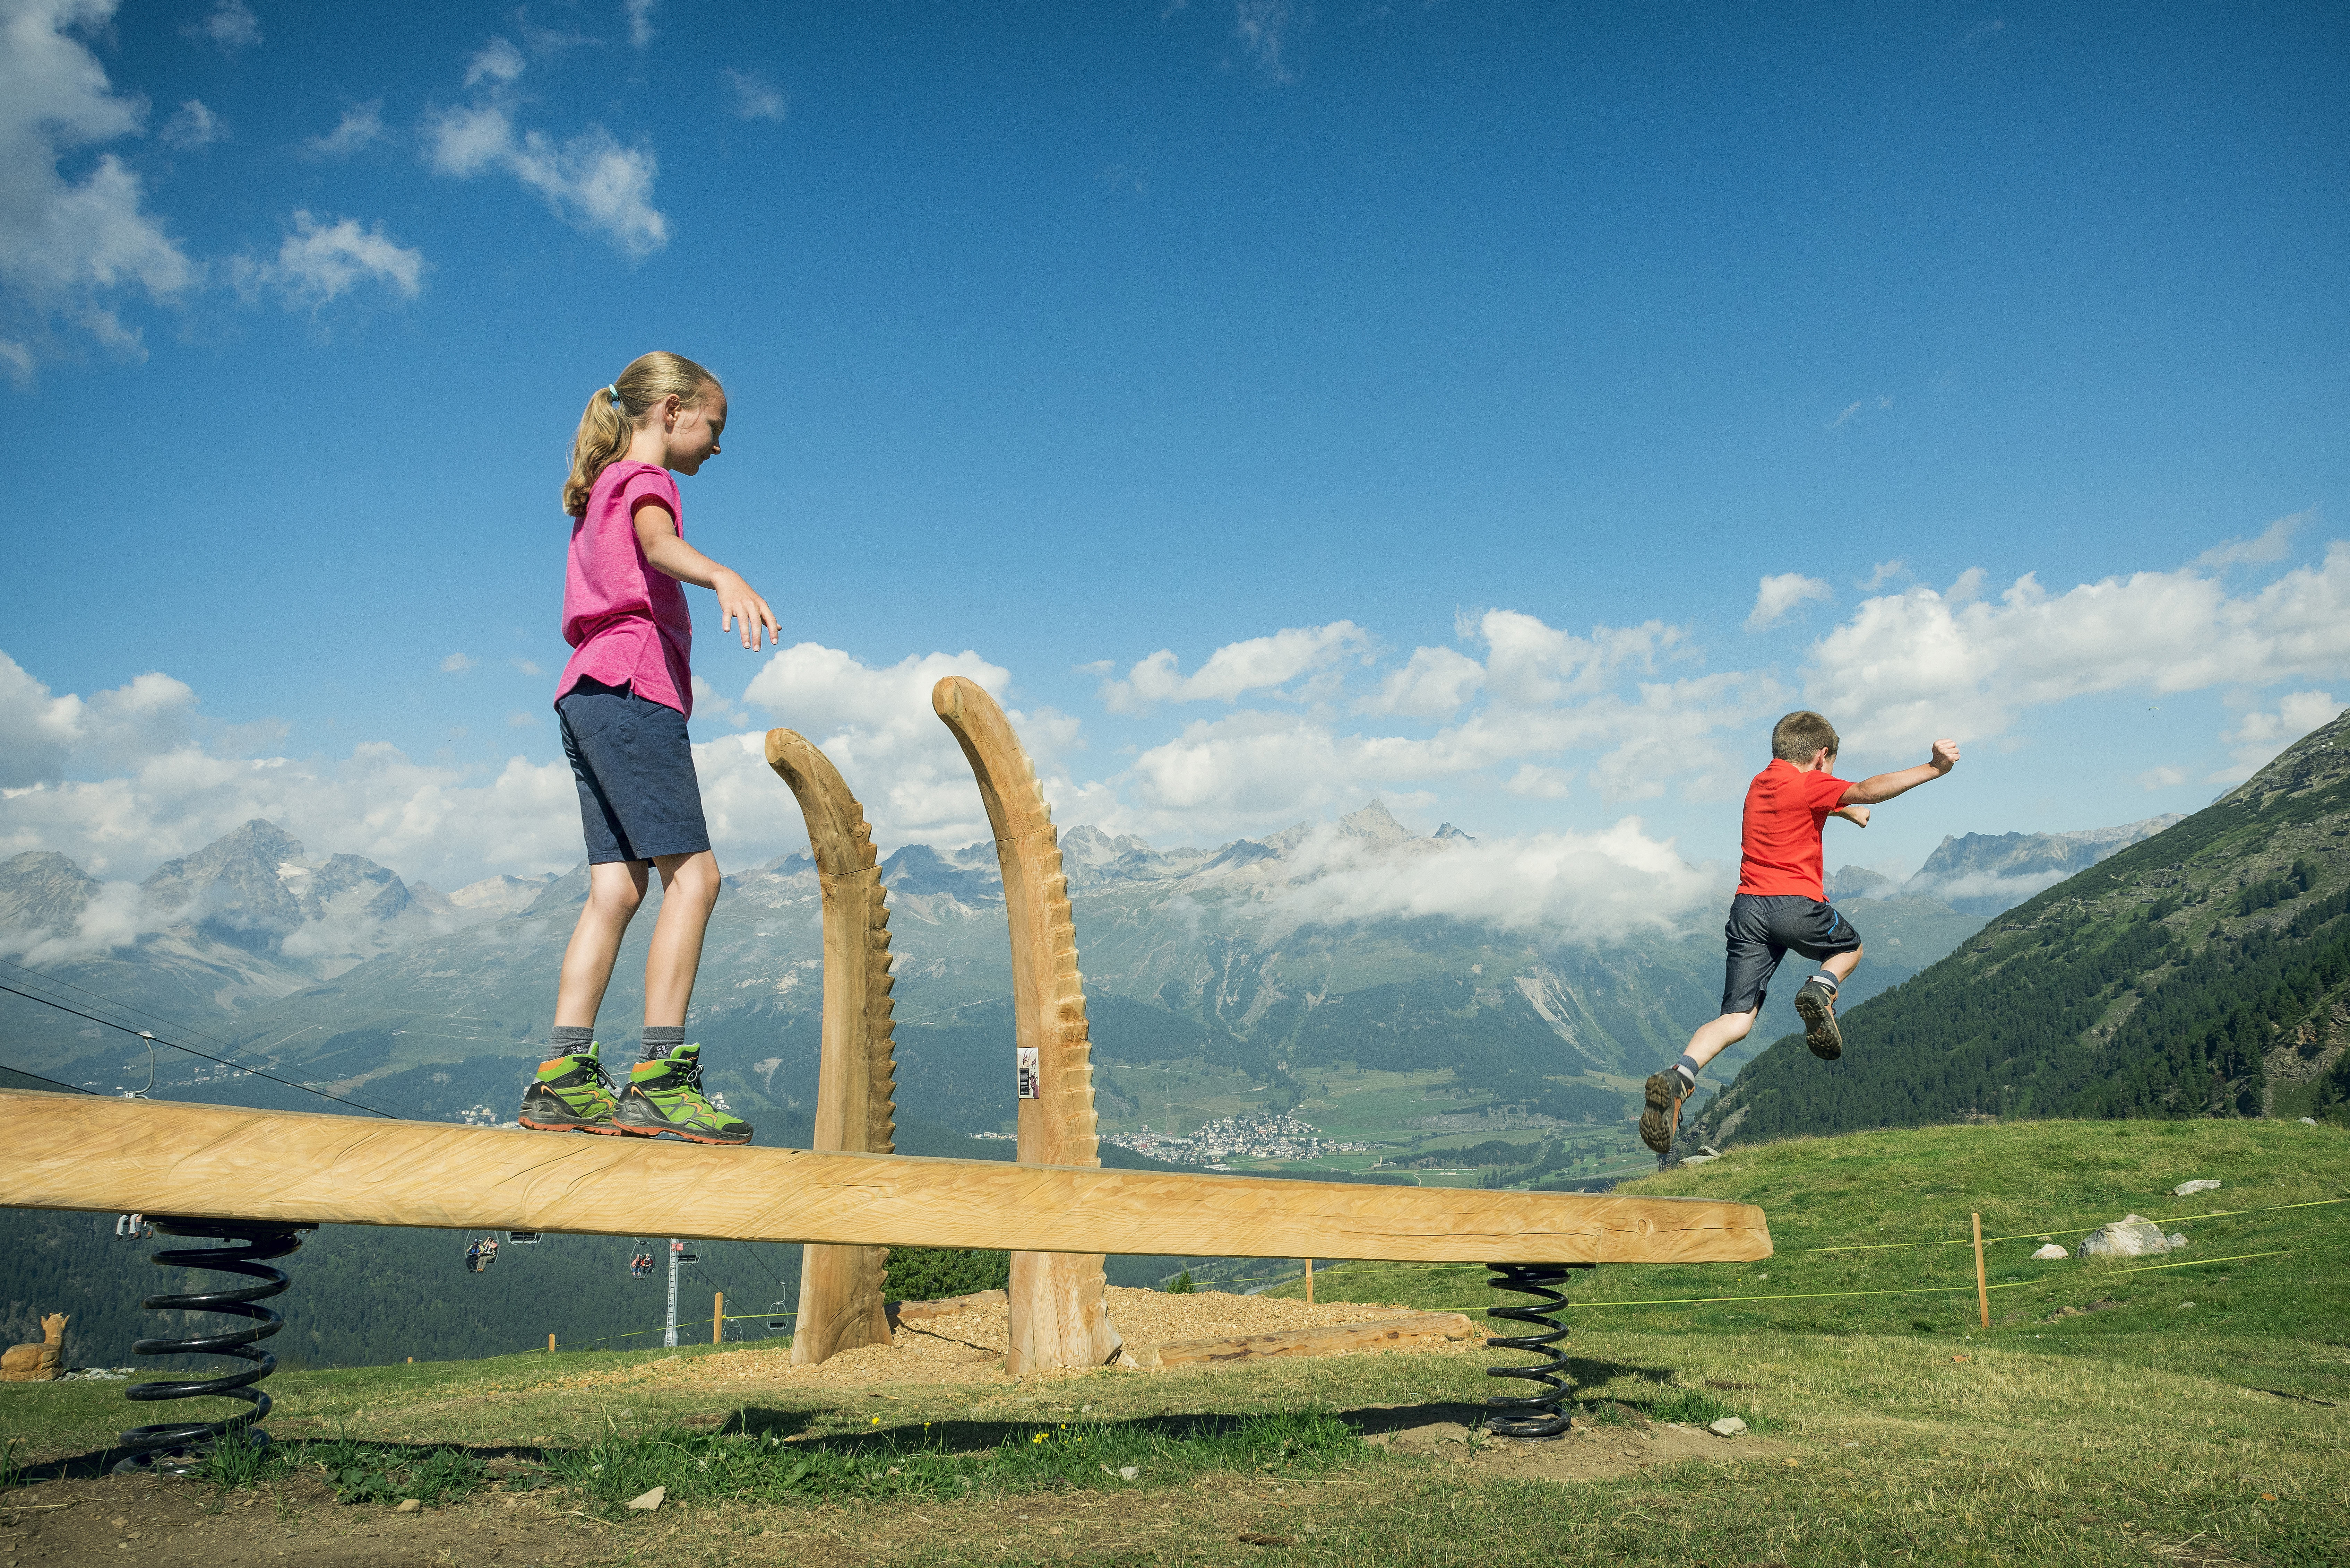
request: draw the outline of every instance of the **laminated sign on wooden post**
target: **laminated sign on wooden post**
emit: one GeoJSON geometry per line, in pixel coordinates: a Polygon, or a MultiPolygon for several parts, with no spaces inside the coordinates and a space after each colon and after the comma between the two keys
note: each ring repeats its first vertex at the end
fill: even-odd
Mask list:
{"type": "MultiPolygon", "coordinates": [[[[982,687],[962,677],[947,677],[933,688],[933,709],[952,732],[973,770],[999,857],[1010,932],[1016,1058],[1017,1158],[1023,1164],[1098,1167],[1088,1029],[1071,909],[1056,833],[1030,761],[1000,706],[982,687]]],[[[1104,1255],[1014,1251],[1011,1260],[1007,1370],[1015,1376],[1044,1369],[1100,1366],[1118,1356],[1121,1342],[1106,1312],[1104,1255]]]]}
{"type": "MultiPolygon", "coordinates": [[[[889,1154],[894,1147],[894,1057],[888,909],[878,858],[861,807],[833,764],[816,746],[791,730],[775,729],[765,736],[768,765],[790,786],[802,809],[821,891],[823,991],[820,1058],[812,1147],[818,1150],[889,1154]]],[[[883,1303],[887,1250],[877,1246],[808,1245],[805,1248],[798,1313],[790,1353],[794,1365],[814,1365],[847,1349],[891,1342],[883,1303]]]]}

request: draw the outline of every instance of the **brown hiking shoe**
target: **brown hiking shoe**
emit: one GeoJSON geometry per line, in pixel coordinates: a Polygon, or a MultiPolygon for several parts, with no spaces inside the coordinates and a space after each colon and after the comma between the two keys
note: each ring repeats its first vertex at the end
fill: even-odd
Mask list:
{"type": "Polygon", "coordinates": [[[1661,1158],[1669,1155],[1677,1131],[1681,1104],[1693,1086],[1676,1070],[1669,1068],[1648,1077],[1645,1086],[1645,1106],[1639,1119],[1639,1134],[1644,1144],[1661,1158]]]}
{"type": "Polygon", "coordinates": [[[1839,1059],[1842,1052],[1841,1033],[1835,1016],[1835,990],[1821,983],[1816,976],[1806,981],[1794,999],[1794,1007],[1805,1026],[1806,1044],[1814,1054],[1823,1060],[1833,1061],[1839,1059]]]}

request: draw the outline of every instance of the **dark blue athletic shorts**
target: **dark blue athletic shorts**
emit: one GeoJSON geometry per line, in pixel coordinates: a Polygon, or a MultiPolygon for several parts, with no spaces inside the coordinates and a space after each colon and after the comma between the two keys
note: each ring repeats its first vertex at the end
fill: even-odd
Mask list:
{"type": "Polygon", "coordinates": [[[635,695],[630,689],[583,679],[556,703],[565,750],[576,774],[588,863],[646,861],[660,856],[698,853],[711,848],[684,715],[673,708],[635,695]]]}
{"type": "Polygon", "coordinates": [[[1760,1009],[1767,998],[1767,985],[1785,955],[1791,950],[1815,961],[1861,948],[1861,935],[1829,904],[1801,896],[1761,896],[1736,894],[1724,930],[1727,954],[1722,1014],[1739,1013],[1760,1009]]]}

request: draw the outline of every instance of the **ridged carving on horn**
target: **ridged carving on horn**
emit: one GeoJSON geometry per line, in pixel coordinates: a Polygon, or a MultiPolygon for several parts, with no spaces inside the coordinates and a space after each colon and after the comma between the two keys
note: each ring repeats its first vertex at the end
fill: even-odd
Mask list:
{"type": "MultiPolygon", "coordinates": [[[[1057,836],[1033,764],[1001,708],[983,688],[962,677],[947,677],[933,687],[933,709],[954,734],[972,769],[993,835],[1002,873],[1011,940],[1016,1044],[1038,1051],[1037,1097],[1018,1102],[1018,1159],[1024,1164],[1096,1166],[1099,1163],[1087,1022],[1075,929],[1057,836]]],[[[1121,1341],[1107,1317],[1102,1255],[1014,1252],[1012,1258],[1010,1345],[1005,1369],[1017,1376],[1038,1369],[1101,1366],[1118,1355],[1121,1341]]]]}
{"type": "MultiPolygon", "coordinates": [[[[817,1149],[888,1154],[894,1149],[894,1058],[889,916],[877,854],[859,804],[828,759],[804,736],[778,728],[766,736],[765,754],[770,766],[790,786],[803,811],[822,896],[823,958],[822,1040],[813,1146],[817,1149]]],[[[800,1299],[792,1347],[794,1365],[813,1365],[844,1350],[890,1342],[884,1302],[887,1249],[811,1244],[805,1248],[800,1299]]]]}

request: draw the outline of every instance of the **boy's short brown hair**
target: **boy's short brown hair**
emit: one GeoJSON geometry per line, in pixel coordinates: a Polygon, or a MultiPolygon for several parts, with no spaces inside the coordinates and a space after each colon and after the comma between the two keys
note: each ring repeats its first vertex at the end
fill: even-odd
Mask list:
{"type": "Polygon", "coordinates": [[[1798,711],[1783,716],[1774,726],[1772,740],[1773,757],[1794,763],[1805,763],[1824,748],[1833,759],[1840,751],[1840,740],[1832,723],[1821,714],[1811,711],[1798,711]]]}

